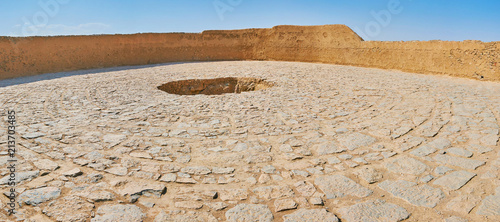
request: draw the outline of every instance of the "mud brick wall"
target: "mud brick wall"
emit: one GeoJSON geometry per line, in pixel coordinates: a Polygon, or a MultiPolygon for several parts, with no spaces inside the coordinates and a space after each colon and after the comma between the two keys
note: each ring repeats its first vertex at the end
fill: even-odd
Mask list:
{"type": "Polygon", "coordinates": [[[418,73],[445,75],[495,81],[500,81],[500,42],[485,43],[480,41],[420,41],[400,42],[364,41],[348,27],[343,25],[326,25],[324,26],[277,26],[270,29],[255,29],[216,31],[205,31],[201,33],[181,33],[114,35],[37,37],[0,37],[0,79],[10,78],[56,72],[131,65],[141,65],[173,62],[239,60],[262,60],[315,62],[399,70],[418,73]]]}

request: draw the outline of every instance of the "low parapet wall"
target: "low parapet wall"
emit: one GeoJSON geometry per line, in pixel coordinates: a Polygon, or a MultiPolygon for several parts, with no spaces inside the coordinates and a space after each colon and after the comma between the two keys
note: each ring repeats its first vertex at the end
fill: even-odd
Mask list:
{"type": "Polygon", "coordinates": [[[181,33],[83,36],[29,37],[0,37],[0,79],[57,72],[108,67],[190,61],[255,60],[297,61],[306,62],[316,62],[400,70],[404,71],[429,74],[439,74],[495,81],[500,81],[500,55],[499,42],[484,43],[479,41],[452,42],[448,41],[422,41],[400,42],[364,41],[348,27],[343,25],[328,25],[324,26],[277,26],[270,29],[254,29],[219,31],[205,31],[201,33],[181,33]]]}

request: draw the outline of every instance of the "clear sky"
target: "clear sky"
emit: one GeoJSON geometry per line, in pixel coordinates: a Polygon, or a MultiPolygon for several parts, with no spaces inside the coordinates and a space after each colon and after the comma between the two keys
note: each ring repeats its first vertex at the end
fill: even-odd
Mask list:
{"type": "Polygon", "coordinates": [[[134,0],[0,0],[0,36],[65,35],[74,35],[159,32],[200,32],[204,30],[257,28],[268,28],[278,25],[307,25],[346,24],[367,40],[401,41],[416,40],[465,40],[500,41],[500,0],[494,0],[308,0],[134,0]]]}

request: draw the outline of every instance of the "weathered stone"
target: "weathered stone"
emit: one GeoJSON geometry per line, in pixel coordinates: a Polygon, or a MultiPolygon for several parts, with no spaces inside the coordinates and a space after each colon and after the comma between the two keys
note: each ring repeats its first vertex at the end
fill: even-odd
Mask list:
{"type": "Polygon", "coordinates": [[[456,212],[468,214],[482,199],[478,196],[472,195],[462,195],[457,197],[456,197],[449,201],[446,207],[447,210],[451,210],[456,212]]]}
{"type": "Polygon", "coordinates": [[[425,145],[411,151],[410,154],[415,155],[413,156],[423,157],[433,153],[437,151],[437,149],[429,146],[425,145]]]}
{"type": "Polygon", "coordinates": [[[65,221],[72,222],[80,222],[87,221],[91,216],[91,212],[94,207],[94,205],[79,197],[75,196],[67,196],[51,202],[44,208],[42,212],[52,219],[56,221],[67,222],[65,221]]]}
{"type": "Polygon", "coordinates": [[[444,164],[461,167],[462,168],[474,170],[480,166],[484,165],[485,163],[484,161],[469,159],[468,159],[446,155],[439,154],[434,157],[434,161],[435,160],[444,164]]]}
{"type": "Polygon", "coordinates": [[[466,219],[455,216],[452,216],[447,218],[446,217],[445,222],[468,222],[468,220],[466,219]]]}
{"type": "Polygon", "coordinates": [[[408,157],[402,157],[392,160],[385,164],[386,168],[392,172],[400,174],[404,174],[419,175],[426,171],[429,167],[423,163],[415,159],[408,157]]]}
{"type": "Polygon", "coordinates": [[[349,221],[385,221],[389,222],[396,221],[401,221],[406,219],[411,215],[405,209],[399,206],[394,204],[388,203],[382,200],[373,200],[353,205],[349,207],[342,208],[338,211],[344,220],[349,221]]]}
{"type": "Polygon", "coordinates": [[[438,138],[428,143],[427,145],[434,148],[439,149],[444,149],[450,146],[451,146],[451,141],[445,138],[438,138]]]}
{"type": "Polygon", "coordinates": [[[455,155],[469,158],[470,157],[474,154],[473,153],[467,150],[461,148],[457,148],[453,147],[453,148],[446,149],[446,153],[452,154],[455,155]]]}
{"type": "Polygon", "coordinates": [[[287,186],[266,186],[264,187],[259,187],[252,190],[253,194],[254,193],[260,198],[268,200],[281,198],[286,197],[293,197],[294,193],[292,189],[287,186]]]}
{"type": "Polygon", "coordinates": [[[19,195],[19,197],[18,201],[20,206],[24,205],[24,204],[28,205],[32,205],[35,206],[39,204],[47,201],[52,200],[60,196],[61,192],[61,189],[56,187],[44,187],[35,189],[31,190],[28,190],[19,195]]]}
{"type": "Polygon", "coordinates": [[[84,173],[78,168],[74,168],[74,169],[64,172],[63,175],[69,177],[76,177],[81,175],[84,173]]]}
{"type": "Polygon", "coordinates": [[[324,209],[309,209],[311,210],[304,209],[300,209],[295,212],[291,214],[285,215],[283,217],[284,222],[300,222],[304,221],[313,222],[337,222],[339,221],[337,217],[332,213],[329,212],[324,209]]]}
{"type": "Polygon", "coordinates": [[[176,177],[178,178],[174,181],[177,183],[186,184],[194,184],[198,182],[194,179],[192,178],[180,177],[176,177]]]}
{"type": "MultiPolygon", "coordinates": [[[[33,179],[39,176],[40,175],[40,171],[38,170],[36,171],[28,171],[16,173],[15,180],[14,180],[16,183],[17,184],[24,181],[33,179]]],[[[8,175],[0,179],[0,185],[4,185],[8,183],[9,183],[11,177],[12,176],[8,175]]]]}
{"type": "Polygon", "coordinates": [[[33,139],[45,136],[46,134],[39,132],[35,132],[33,133],[27,133],[22,136],[22,138],[27,139],[33,139]]]}
{"type": "Polygon", "coordinates": [[[60,167],[59,166],[56,162],[46,159],[43,159],[36,161],[33,163],[38,169],[42,170],[46,170],[51,171],[55,170],[60,167]]]}
{"type": "Polygon", "coordinates": [[[194,209],[200,209],[204,206],[203,205],[201,202],[197,201],[182,201],[178,202],[175,202],[175,207],[179,208],[194,209]]]}
{"type": "Polygon", "coordinates": [[[224,189],[219,192],[220,195],[220,199],[224,201],[235,201],[246,200],[248,196],[248,191],[245,189],[224,189]]]}
{"type": "Polygon", "coordinates": [[[275,200],[274,205],[276,213],[277,212],[285,211],[287,210],[296,209],[298,205],[294,200],[290,199],[281,199],[279,200],[275,200]]]}
{"type": "Polygon", "coordinates": [[[454,170],[450,168],[445,166],[439,166],[435,168],[434,171],[436,173],[440,175],[443,175],[447,173],[448,172],[452,171],[454,170]]]}
{"type": "Polygon", "coordinates": [[[479,215],[490,216],[500,216],[500,193],[496,193],[496,195],[491,195],[484,198],[476,213],[479,215]]]}
{"type": "Polygon", "coordinates": [[[375,142],[377,140],[376,139],[370,136],[356,132],[346,136],[339,138],[340,143],[348,149],[350,150],[354,150],[360,147],[364,146],[368,146],[375,142]]]}
{"type": "Polygon", "coordinates": [[[472,179],[477,174],[465,171],[456,171],[449,174],[439,178],[432,183],[436,185],[444,186],[451,190],[457,190],[459,189],[472,179]]]}
{"type": "Polygon", "coordinates": [[[326,176],[315,178],[314,184],[320,188],[326,195],[328,199],[340,198],[348,195],[359,197],[366,197],[372,194],[373,191],[362,186],[350,179],[344,176],[340,175],[334,175],[330,176],[326,176]]]}
{"type": "Polygon", "coordinates": [[[342,162],[336,157],[331,157],[327,159],[328,163],[331,164],[337,164],[342,162]]]}
{"type": "Polygon", "coordinates": [[[115,195],[113,193],[106,191],[91,191],[93,192],[89,192],[87,195],[83,196],[95,202],[111,201],[115,199],[115,195]]]}
{"type": "Polygon", "coordinates": [[[151,194],[157,197],[159,197],[165,193],[166,193],[167,189],[163,184],[155,182],[153,183],[147,182],[130,182],[125,185],[123,189],[119,190],[118,193],[123,196],[127,196],[129,197],[129,201],[133,203],[134,202],[142,195],[146,193],[151,194]]]}
{"type": "Polygon", "coordinates": [[[225,215],[228,222],[249,222],[253,221],[266,222],[271,222],[274,218],[272,213],[269,208],[265,205],[259,204],[240,204],[228,210],[225,215]]]}
{"type": "Polygon", "coordinates": [[[177,175],[172,173],[168,174],[166,174],[161,177],[160,180],[160,181],[165,182],[175,182],[177,178],[177,175]]]}
{"type": "Polygon", "coordinates": [[[338,145],[333,142],[326,142],[321,144],[315,145],[314,150],[316,150],[317,154],[320,155],[325,155],[329,154],[340,153],[346,151],[346,149],[344,148],[339,147],[338,145]]]}
{"type": "Polygon", "coordinates": [[[433,208],[439,203],[439,201],[445,197],[444,193],[440,189],[434,188],[425,184],[417,186],[417,184],[415,183],[402,180],[394,181],[387,180],[383,182],[378,185],[380,188],[388,192],[397,197],[405,200],[414,205],[418,206],[422,206],[426,207],[433,208]]]}
{"type": "Polygon", "coordinates": [[[465,148],[468,150],[472,152],[475,152],[481,154],[490,152],[494,149],[477,144],[470,144],[465,148]]]}
{"type": "Polygon", "coordinates": [[[381,179],[383,178],[383,176],[381,172],[371,167],[363,167],[361,168],[355,172],[357,176],[369,183],[371,184],[377,182],[381,179]]]}
{"type": "Polygon", "coordinates": [[[209,202],[204,204],[208,206],[212,209],[218,211],[222,210],[228,207],[228,205],[226,203],[222,202],[209,202]]]}
{"type": "Polygon", "coordinates": [[[125,167],[115,167],[111,168],[104,170],[106,172],[114,175],[123,176],[127,175],[128,171],[129,170],[125,167]]]}
{"type": "Polygon", "coordinates": [[[193,166],[189,167],[186,167],[181,169],[181,172],[193,175],[206,175],[211,173],[211,170],[208,168],[204,166],[193,166]]]}
{"type": "Polygon", "coordinates": [[[270,181],[271,181],[271,177],[267,174],[261,174],[258,180],[259,183],[264,184],[270,181]]]}
{"type": "Polygon", "coordinates": [[[316,191],[316,189],[313,184],[310,183],[305,181],[302,181],[295,183],[296,190],[302,194],[302,196],[308,197],[313,195],[316,191]]]}
{"type": "Polygon", "coordinates": [[[319,197],[312,197],[309,199],[309,203],[315,205],[324,205],[324,204],[323,200],[319,197]]]}
{"type": "Polygon", "coordinates": [[[126,205],[116,204],[118,205],[103,205],[97,209],[97,215],[90,222],[110,222],[108,221],[133,222],[142,221],[146,216],[139,207],[130,204],[126,205]]]}
{"type": "Polygon", "coordinates": [[[108,148],[111,148],[117,145],[126,140],[126,135],[116,134],[108,134],[103,136],[103,142],[108,144],[108,148]]]}
{"type": "Polygon", "coordinates": [[[132,157],[140,158],[145,159],[152,159],[151,155],[149,153],[145,152],[131,152],[129,155],[132,157]]]}
{"type": "Polygon", "coordinates": [[[162,210],[155,218],[154,222],[164,222],[168,221],[183,222],[218,222],[217,218],[216,218],[211,214],[208,212],[195,212],[191,211],[185,212],[167,213],[163,211],[162,210]]]}
{"type": "Polygon", "coordinates": [[[499,138],[499,136],[495,134],[489,134],[485,136],[480,139],[480,142],[486,145],[491,146],[496,146],[498,142],[499,138]]]}

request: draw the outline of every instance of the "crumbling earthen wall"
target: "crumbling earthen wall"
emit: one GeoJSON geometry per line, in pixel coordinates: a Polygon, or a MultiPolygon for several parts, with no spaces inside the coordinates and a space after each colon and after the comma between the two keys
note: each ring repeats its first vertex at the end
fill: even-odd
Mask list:
{"type": "Polygon", "coordinates": [[[317,62],[400,70],[419,73],[438,74],[487,80],[500,81],[500,55],[499,42],[484,43],[479,41],[454,42],[450,41],[422,41],[398,42],[364,41],[348,27],[343,25],[329,25],[325,26],[279,26],[269,29],[256,29],[217,31],[206,31],[202,33],[180,33],[117,35],[71,36],[14,38],[6,37],[0,38],[0,79],[54,72],[129,65],[140,65],[170,62],[193,61],[241,60],[264,60],[317,62]]]}

